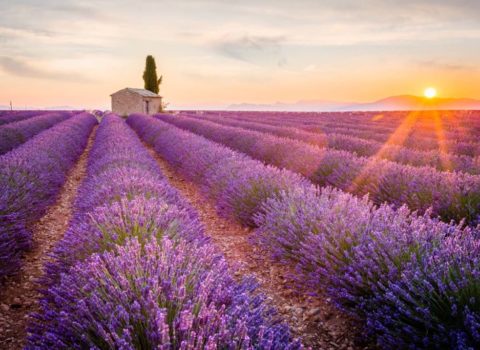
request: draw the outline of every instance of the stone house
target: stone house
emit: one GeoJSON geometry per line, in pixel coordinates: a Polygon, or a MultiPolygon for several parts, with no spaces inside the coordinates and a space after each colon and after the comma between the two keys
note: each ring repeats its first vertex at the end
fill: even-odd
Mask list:
{"type": "Polygon", "coordinates": [[[112,112],[121,116],[128,115],[132,113],[154,114],[161,111],[162,101],[162,97],[148,90],[136,88],[125,88],[110,95],[111,97],[111,106],[112,112]]]}

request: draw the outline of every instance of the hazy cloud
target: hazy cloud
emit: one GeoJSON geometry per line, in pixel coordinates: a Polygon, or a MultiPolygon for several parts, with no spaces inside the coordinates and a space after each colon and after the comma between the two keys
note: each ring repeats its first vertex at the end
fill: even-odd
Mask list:
{"type": "Polygon", "coordinates": [[[226,36],[221,39],[214,41],[212,46],[216,52],[226,57],[250,63],[263,65],[264,64],[274,63],[279,66],[284,66],[286,63],[286,59],[283,54],[282,49],[282,45],[286,40],[286,38],[282,36],[269,36],[247,35],[243,35],[241,36],[226,36]]]}
{"type": "Polygon", "coordinates": [[[447,71],[467,71],[474,70],[477,68],[475,67],[470,65],[456,64],[434,60],[421,60],[416,62],[417,65],[423,68],[430,69],[435,69],[447,71]]]}
{"type": "Polygon", "coordinates": [[[43,69],[32,65],[23,61],[16,59],[8,57],[0,57],[0,68],[8,74],[21,77],[55,80],[68,80],[78,82],[87,82],[91,80],[83,76],[76,73],[57,72],[43,69]]]}

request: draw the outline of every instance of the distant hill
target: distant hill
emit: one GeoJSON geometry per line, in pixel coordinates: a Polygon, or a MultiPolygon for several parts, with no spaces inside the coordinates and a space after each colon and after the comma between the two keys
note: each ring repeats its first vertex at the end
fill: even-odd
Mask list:
{"type": "Polygon", "coordinates": [[[421,110],[430,109],[445,110],[449,109],[452,110],[475,109],[480,110],[480,100],[464,98],[441,98],[427,99],[423,97],[408,95],[402,95],[389,97],[369,103],[350,103],[330,101],[299,101],[295,103],[284,103],[278,102],[274,104],[250,104],[246,103],[229,105],[228,110],[249,111],[321,111],[382,111],[405,110],[421,110]]]}
{"type": "Polygon", "coordinates": [[[287,103],[277,102],[273,104],[248,104],[250,103],[233,104],[228,107],[228,109],[233,110],[246,111],[250,110],[263,111],[321,111],[336,110],[340,109],[344,107],[349,104],[340,102],[328,101],[306,100],[308,101],[299,101],[295,103],[287,103]]]}

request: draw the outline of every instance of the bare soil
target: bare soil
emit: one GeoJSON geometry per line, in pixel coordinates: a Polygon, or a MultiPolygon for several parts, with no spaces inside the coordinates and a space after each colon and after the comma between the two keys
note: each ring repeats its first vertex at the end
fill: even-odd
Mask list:
{"type": "Polygon", "coordinates": [[[294,275],[294,270],[273,261],[269,257],[268,252],[263,251],[257,246],[251,243],[251,236],[255,234],[253,230],[242,226],[234,220],[218,216],[214,203],[203,195],[195,184],[187,180],[177,172],[149,146],[145,144],[151,154],[158,162],[161,169],[169,180],[191,204],[198,212],[207,232],[219,250],[223,253],[230,265],[238,268],[236,274],[238,278],[245,276],[255,276],[260,285],[260,289],[270,300],[291,328],[295,336],[301,338],[304,344],[314,349],[368,349],[372,346],[361,343],[359,339],[360,325],[334,307],[326,297],[315,297],[309,296],[307,291],[301,290],[296,286],[288,276],[294,275]]]}
{"type": "Polygon", "coordinates": [[[29,314],[38,310],[39,286],[37,281],[43,274],[43,267],[50,259],[49,255],[57,243],[63,236],[71,219],[74,201],[78,187],[86,175],[86,168],[88,155],[93,143],[96,126],[89,138],[87,146],[74,167],[69,173],[66,181],[58,196],[56,203],[48,209],[47,213],[36,223],[33,229],[33,249],[25,253],[22,263],[21,269],[18,274],[7,279],[0,292],[0,349],[22,349],[25,344],[27,332],[26,330],[29,318],[29,314]]]}

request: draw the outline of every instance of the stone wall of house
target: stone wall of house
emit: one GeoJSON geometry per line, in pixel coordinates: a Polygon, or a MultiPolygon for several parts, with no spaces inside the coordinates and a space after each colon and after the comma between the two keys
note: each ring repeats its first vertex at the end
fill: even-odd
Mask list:
{"type": "MultiPolygon", "coordinates": [[[[144,97],[144,100],[147,101],[148,99],[149,103],[149,113],[147,114],[155,114],[160,112],[161,108],[161,98],[152,98],[144,97]]],[[[146,111],[143,112],[146,113],[146,111]]]]}
{"type": "Polygon", "coordinates": [[[128,115],[132,113],[147,113],[146,106],[146,102],[147,100],[149,105],[148,110],[148,114],[154,114],[159,112],[161,108],[161,98],[153,98],[145,97],[130,91],[126,90],[124,91],[120,91],[116,93],[111,96],[112,100],[112,112],[121,116],[128,115]]]}
{"type": "Polygon", "coordinates": [[[121,116],[128,115],[132,113],[143,113],[142,96],[125,90],[126,91],[120,91],[111,96],[112,100],[112,112],[121,116]]]}

